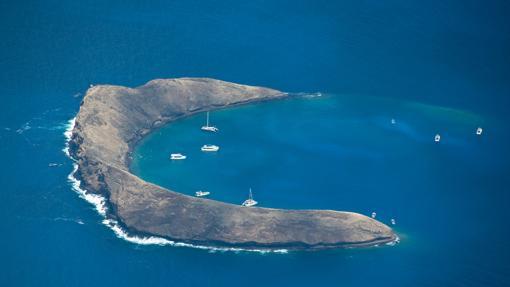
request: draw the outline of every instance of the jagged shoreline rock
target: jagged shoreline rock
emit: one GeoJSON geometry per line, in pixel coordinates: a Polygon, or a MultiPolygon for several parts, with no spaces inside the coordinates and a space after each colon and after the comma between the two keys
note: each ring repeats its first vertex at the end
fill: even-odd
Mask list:
{"type": "Polygon", "coordinates": [[[266,208],[249,208],[202,198],[197,198],[178,193],[147,182],[129,172],[130,153],[138,141],[150,132],[174,120],[199,112],[253,102],[284,98],[288,94],[272,89],[242,85],[206,78],[156,79],[136,88],[107,85],[99,85],[90,88],[82,101],[69,144],[69,152],[78,165],[78,176],[84,189],[88,192],[100,194],[107,199],[109,217],[115,218],[131,233],[158,236],[178,241],[202,245],[259,248],[315,249],[326,248],[368,246],[394,241],[397,237],[389,227],[373,219],[357,213],[326,210],[286,210],[266,208]]]}

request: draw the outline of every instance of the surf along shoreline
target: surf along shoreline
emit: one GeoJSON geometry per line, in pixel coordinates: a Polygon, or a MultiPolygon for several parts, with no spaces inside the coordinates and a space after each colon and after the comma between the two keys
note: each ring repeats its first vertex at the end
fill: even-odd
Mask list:
{"type": "Polygon", "coordinates": [[[270,100],[287,98],[288,94],[271,89],[241,85],[210,79],[182,78],[180,79],[156,80],[134,89],[108,85],[91,87],[87,92],[70,133],[68,145],[69,156],[75,161],[75,171],[69,176],[76,179],[75,185],[82,197],[93,195],[102,197],[100,204],[104,206],[103,223],[113,229],[117,236],[135,243],[186,246],[214,250],[245,250],[282,252],[288,249],[311,250],[333,248],[370,246],[393,242],[398,238],[390,228],[380,222],[356,213],[325,210],[283,210],[267,208],[247,208],[206,199],[192,197],[168,190],[142,180],[129,172],[132,151],[141,139],[164,125],[181,118],[205,111],[270,100]]]}

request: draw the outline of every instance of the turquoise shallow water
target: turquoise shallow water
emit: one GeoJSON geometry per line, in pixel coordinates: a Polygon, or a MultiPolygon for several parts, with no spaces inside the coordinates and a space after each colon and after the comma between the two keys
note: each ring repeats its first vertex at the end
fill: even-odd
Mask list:
{"type": "Polygon", "coordinates": [[[370,97],[330,95],[320,97],[310,95],[264,104],[260,104],[218,111],[212,114],[212,122],[222,128],[218,134],[204,133],[198,128],[206,122],[203,114],[179,121],[153,133],[142,142],[133,155],[132,170],[143,178],[183,193],[192,194],[197,190],[204,189],[213,193],[212,198],[233,203],[240,203],[246,198],[248,187],[253,188],[262,206],[289,208],[325,208],[354,210],[368,214],[373,210],[386,209],[380,216],[397,216],[399,202],[404,202],[407,195],[416,195],[416,183],[420,183],[420,189],[425,193],[444,193],[438,178],[448,179],[443,171],[454,166],[485,170],[489,164],[486,154],[491,150],[486,146],[493,142],[485,137],[476,137],[474,133],[478,126],[483,126],[485,119],[473,113],[403,101],[370,97]],[[203,144],[220,145],[220,151],[215,153],[205,153],[199,150],[203,144]],[[189,157],[184,161],[169,161],[168,156],[174,152],[181,152],[189,157]],[[438,132],[443,136],[441,144],[434,144],[433,137],[438,132]],[[392,117],[397,121],[391,125],[392,117]]]}
{"type": "Polygon", "coordinates": [[[262,286],[510,286],[509,218],[510,131],[508,127],[510,52],[510,2],[502,0],[486,1],[444,0],[332,1],[283,0],[221,1],[152,1],[148,4],[133,0],[41,1],[0,1],[0,154],[2,161],[0,168],[0,286],[262,286]],[[219,135],[204,135],[196,128],[203,123],[204,115],[197,115],[169,126],[151,136],[140,148],[133,170],[145,178],[188,194],[200,188],[210,189],[213,198],[237,204],[245,199],[248,187],[252,187],[261,206],[293,208],[333,208],[368,213],[375,209],[383,222],[395,216],[402,243],[396,247],[286,254],[216,253],[187,248],[136,245],[120,239],[102,223],[102,217],[73,191],[67,177],[72,170],[72,162],[63,154],[65,125],[77,112],[88,85],[104,83],[138,87],[153,78],[210,77],[245,84],[260,85],[290,92],[324,92],[324,98],[289,100],[214,112],[211,119],[223,129],[219,135]],[[190,156],[187,161],[174,165],[167,160],[168,153],[180,148],[190,156]],[[223,148],[217,156],[201,154],[198,147],[207,142],[219,144],[223,148]],[[484,138],[472,137],[473,129],[480,124],[485,128],[484,138]],[[439,146],[430,142],[437,130],[445,137],[439,146]],[[388,124],[391,117],[398,119],[396,127],[388,124]]]}
{"type": "Polygon", "coordinates": [[[328,251],[315,254],[291,254],[283,257],[303,256],[313,261],[334,256],[330,268],[370,276],[379,276],[381,271],[394,280],[424,276],[430,280],[450,278],[449,285],[492,276],[505,278],[506,265],[494,266],[492,262],[506,257],[506,200],[508,196],[504,189],[508,180],[501,173],[507,168],[506,153],[509,137],[501,132],[502,122],[465,111],[393,99],[342,95],[311,95],[211,112],[211,121],[221,129],[215,134],[202,132],[199,127],[206,121],[203,113],[173,123],[154,132],[143,140],[133,154],[132,171],[145,179],[171,189],[191,195],[200,188],[211,192],[210,198],[240,205],[246,197],[248,188],[252,188],[260,206],[279,208],[315,208],[353,211],[368,214],[376,210],[379,220],[389,224],[393,217],[397,223],[394,227],[402,240],[398,246],[352,250],[328,251]],[[220,146],[218,153],[205,153],[199,150],[203,144],[215,144],[220,146]],[[173,152],[183,152],[188,158],[182,161],[170,161],[169,154],[173,152]],[[486,130],[480,137],[474,133],[479,125],[486,130]],[[435,133],[443,135],[440,143],[433,142],[435,133]]]}

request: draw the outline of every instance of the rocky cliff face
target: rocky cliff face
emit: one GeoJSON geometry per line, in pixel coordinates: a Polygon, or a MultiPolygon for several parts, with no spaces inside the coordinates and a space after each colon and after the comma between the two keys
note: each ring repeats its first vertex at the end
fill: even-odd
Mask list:
{"type": "Polygon", "coordinates": [[[372,245],[394,240],[395,236],[391,229],[378,221],[356,213],[325,210],[284,210],[265,208],[249,208],[206,199],[190,197],[144,181],[129,172],[129,154],[135,143],[150,131],[178,118],[197,112],[251,102],[280,98],[287,94],[272,89],[240,85],[212,79],[192,78],[153,80],[138,88],[130,88],[106,85],[95,86],[88,90],[77,116],[70,147],[71,153],[79,165],[78,174],[87,192],[100,193],[109,200],[109,216],[117,218],[130,232],[155,235],[180,241],[208,245],[279,248],[319,248],[372,245]]]}

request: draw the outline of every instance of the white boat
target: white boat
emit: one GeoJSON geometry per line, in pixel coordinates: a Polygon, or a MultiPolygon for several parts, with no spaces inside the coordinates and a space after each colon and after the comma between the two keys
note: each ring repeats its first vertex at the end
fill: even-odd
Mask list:
{"type": "Polygon", "coordinates": [[[372,212],[371,217],[375,219],[377,214],[376,212],[372,212]]]}
{"type": "Polygon", "coordinates": [[[480,127],[478,127],[476,131],[477,136],[478,135],[481,135],[483,131],[484,130],[480,127]]]}
{"type": "Polygon", "coordinates": [[[219,150],[219,146],[213,145],[203,145],[201,148],[202,151],[207,152],[215,152],[219,150]]]}
{"type": "Polygon", "coordinates": [[[396,124],[396,120],[392,118],[391,120],[391,124],[394,124],[392,125],[396,124]]]}
{"type": "Polygon", "coordinates": [[[258,204],[258,202],[254,200],[253,199],[251,188],[250,187],[249,194],[249,198],[242,203],[243,206],[249,207],[254,206],[258,204]]]}
{"type": "Polygon", "coordinates": [[[438,134],[436,134],[434,139],[436,143],[437,142],[440,142],[441,136],[438,134]]]}
{"type": "Polygon", "coordinates": [[[209,123],[209,112],[207,112],[206,121],[206,125],[201,127],[201,130],[211,132],[217,132],[219,129],[218,128],[214,126],[210,126],[209,123]]]}
{"type": "Polygon", "coordinates": [[[202,197],[206,196],[210,194],[210,192],[206,191],[198,191],[194,193],[196,194],[195,195],[198,197],[202,197]]]}
{"type": "Polygon", "coordinates": [[[391,224],[394,225],[396,224],[395,218],[394,220],[392,217],[391,222],[391,224]]]}
{"type": "Polygon", "coordinates": [[[180,153],[173,153],[172,155],[171,153],[170,159],[175,160],[182,160],[186,159],[186,156],[180,153]]]}

